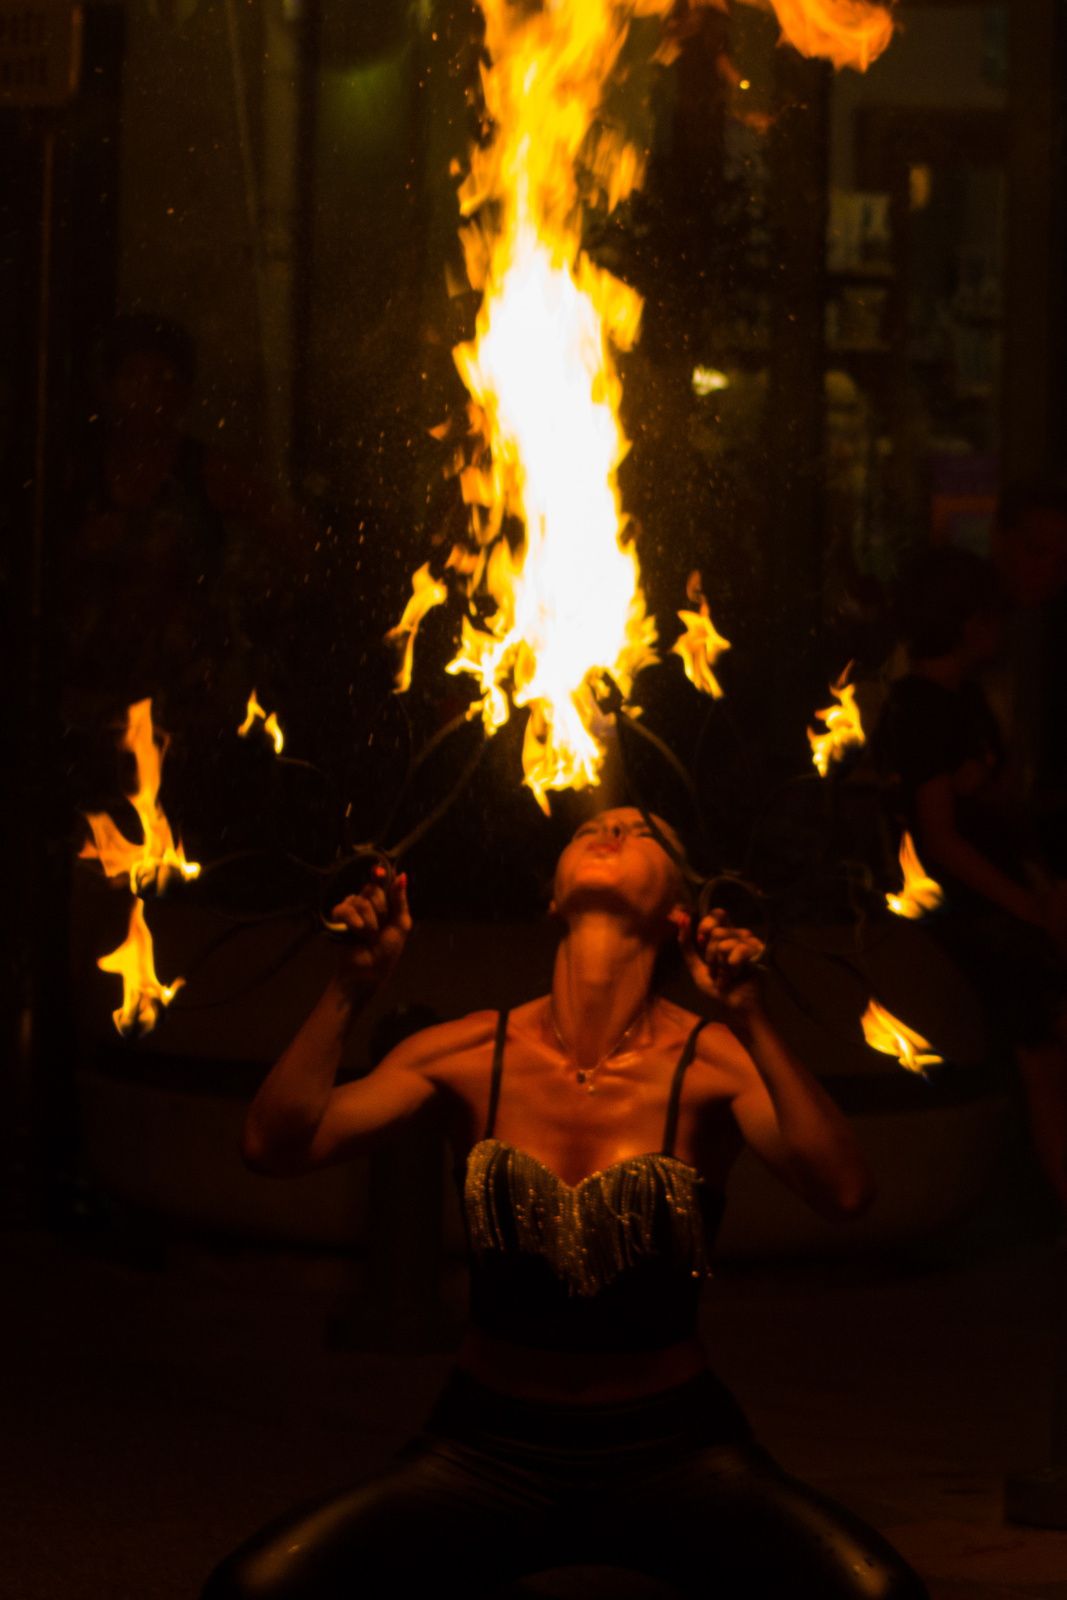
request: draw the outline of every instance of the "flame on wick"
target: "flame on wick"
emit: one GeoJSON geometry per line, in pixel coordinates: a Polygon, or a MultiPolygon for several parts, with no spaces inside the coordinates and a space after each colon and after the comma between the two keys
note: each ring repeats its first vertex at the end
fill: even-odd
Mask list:
{"type": "Polygon", "coordinates": [[[686,630],[672,646],[672,651],[681,657],[687,678],[696,688],[716,699],[722,698],[724,692],[713,670],[720,655],[731,647],[729,642],[719,635],[711,622],[710,613],[702,588],[700,571],[692,571],[687,582],[686,591],[691,604],[700,606],[698,611],[680,610],[678,615],[686,630]]]}
{"type": "Polygon", "coordinates": [[[943,1058],[932,1051],[930,1042],[891,1013],[872,997],[861,1019],[861,1024],[867,1044],[879,1052],[894,1056],[907,1071],[922,1072],[928,1067],[942,1063],[943,1058]]]}
{"type": "Polygon", "coordinates": [[[152,937],[146,919],[142,901],[135,897],[132,902],[127,936],[123,944],[97,961],[98,968],[107,973],[121,975],[123,983],[122,1005],[111,1014],[116,1028],[124,1037],[136,1032],[143,1034],[154,1028],[162,1008],[171,1003],[184,981],[181,977],[169,985],[163,984],[156,975],[152,937]]]}
{"type": "Polygon", "coordinates": [[[248,700],[245,719],[237,729],[238,736],[244,737],[248,735],[257,720],[263,720],[264,730],[273,742],[275,754],[280,755],[284,748],[284,735],[275,712],[267,713],[258,701],[256,690],[253,689],[248,700]]]}
{"type": "Polygon", "coordinates": [[[888,907],[894,914],[910,920],[915,920],[935,909],[942,903],[944,896],[941,886],[926,873],[919,859],[910,833],[905,832],[900,846],[899,859],[903,875],[903,885],[900,894],[889,893],[885,896],[888,907]]]}
{"type": "Polygon", "coordinates": [[[180,841],[175,842],[168,821],[158,802],[163,760],[168,742],[166,735],[154,733],[150,698],[129,705],[121,747],[134,755],[137,785],[128,797],[140,820],[143,838],[141,845],[128,841],[107,813],[87,814],[92,836],[79,853],[82,859],[99,859],[107,877],[128,877],[131,890],[136,896],[150,890],[163,892],[174,873],[186,880],[195,879],[201,871],[199,863],[187,861],[180,841]]]}
{"type": "Polygon", "coordinates": [[[866,742],[860,714],[855,698],[855,686],[847,681],[850,667],[846,667],[837,683],[829,687],[837,703],[814,713],[825,725],[825,731],[807,729],[807,735],[812,751],[813,762],[820,776],[825,777],[831,765],[839,761],[848,749],[862,745],[866,742]]]}

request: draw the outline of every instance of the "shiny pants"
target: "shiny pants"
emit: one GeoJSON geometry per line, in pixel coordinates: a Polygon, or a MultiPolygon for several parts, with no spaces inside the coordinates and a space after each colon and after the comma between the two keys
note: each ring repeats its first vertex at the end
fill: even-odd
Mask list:
{"type": "Polygon", "coordinates": [[[358,1600],[448,1592],[487,1597],[526,1575],[567,1566],[602,1566],[648,1574],[683,1595],[745,1600],[924,1600],[925,1587],[882,1537],[842,1508],[789,1477],[756,1445],[733,1399],[710,1373],[653,1397],[609,1405],[547,1405],[496,1394],[462,1373],[455,1373],[422,1433],[384,1474],[358,1487],[281,1519],[229,1557],[210,1578],[201,1600],[358,1600]]]}

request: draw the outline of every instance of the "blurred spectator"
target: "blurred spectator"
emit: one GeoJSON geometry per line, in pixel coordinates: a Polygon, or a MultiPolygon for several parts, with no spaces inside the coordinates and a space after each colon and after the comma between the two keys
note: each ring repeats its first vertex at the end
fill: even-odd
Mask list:
{"type": "Polygon", "coordinates": [[[1002,734],[978,680],[1002,647],[1008,606],[1001,581],[994,567],[966,551],[946,547],[927,552],[903,578],[898,589],[898,616],[911,670],[893,685],[878,736],[883,755],[894,777],[900,823],[913,833],[923,863],[946,891],[945,907],[930,922],[930,930],[969,975],[985,1007],[994,1043],[1018,1064],[1033,1139],[1043,1170],[1067,1210],[1067,907],[1063,887],[1050,878],[1028,808],[1011,782],[1002,734]]]}
{"type": "Polygon", "coordinates": [[[66,681],[70,716],[95,722],[145,694],[165,702],[168,715],[194,712],[225,692],[228,718],[252,686],[245,661],[251,639],[285,599],[303,577],[311,541],[299,514],[281,495],[187,431],[186,420],[196,374],[194,341],[182,327],[152,315],[118,318],[105,339],[102,404],[77,495],[79,514],[65,563],[66,681]]]}
{"type": "Polygon", "coordinates": [[[1000,497],[993,535],[993,560],[1013,609],[1031,612],[1047,604],[1059,594],[1067,583],[1067,485],[1052,482],[1010,485],[1000,497]]]}
{"type": "Polygon", "coordinates": [[[1064,653],[1053,625],[1056,602],[1067,586],[1067,487],[1053,483],[1018,483],[1002,493],[993,532],[993,561],[1008,603],[1003,647],[982,673],[982,685],[1004,736],[1009,769],[1020,791],[1039,804],[1038,791],[1049,783],[1049,757],[1053,763],[1062,734],[1052,714],[1064,685],[1064,653]]]}

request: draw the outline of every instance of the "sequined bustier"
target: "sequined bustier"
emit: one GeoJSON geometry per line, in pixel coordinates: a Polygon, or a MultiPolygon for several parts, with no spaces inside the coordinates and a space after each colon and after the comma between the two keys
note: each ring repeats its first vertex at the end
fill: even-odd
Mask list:
{"type": "Polygon", "coordinates": [[[693,1335],[709,1251],[721,1217],[724,1198],[672,1154],[683,1076],[694,1054],[700,1023],[691,1032],[674,1071],[662,1151],[633,1156],[569,1185],[531,1155],[492,1137],[503,1065],[506,1013],[500,1014],[486,1133],[469,1153],[461,1189],[471,1260],[471,1321],[483,1331],[527,1347],[561,1350],[646,1350],[660,1348],[693,1335]]]}

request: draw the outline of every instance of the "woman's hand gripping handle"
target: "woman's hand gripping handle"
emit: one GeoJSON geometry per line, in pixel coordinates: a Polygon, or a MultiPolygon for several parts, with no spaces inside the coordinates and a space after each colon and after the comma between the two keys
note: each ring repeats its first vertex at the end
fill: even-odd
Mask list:
{"type": "Polygon", "coordinates": [[[279,1175],[299,1174],[329,1158],[338,1141],[329,1130],[339,1121],[337,1077],[351,1025],[396,965],[412,926],[403,874],[388,883],[385,867],[378,867],[372,880],[361,892],[347,896],[332,908],[330,931],[341,940],[341,961],[321,997],[269,1074],[248,1110],[242,1147],[247,1163],[258,1171],[279,1175]]]}
{"type": "Polygon", "coordinates": [[[349,895],[331,909],[331,930],[343,934],[343,949],[337,976],[342,985],[358,988],[379,986],[390,976],[401,956],[412,926],[407,897],[407,877],[403,872],[388,882],[386,869],[380,866],[375,868],[372,880],[361,893],[349,895]]]}
{"type": "Polygon", "coordinates": [[[694,926],[692,916],[679,908],[670,917],[677,929],[680,946],[688,969],[697,988],[726,1008],[736,1018],[750,1017],[759,1007],[759,972],[766,950],[765,943],[749,930],[732,926],[723,910],[713,909],[694,926]]]}

